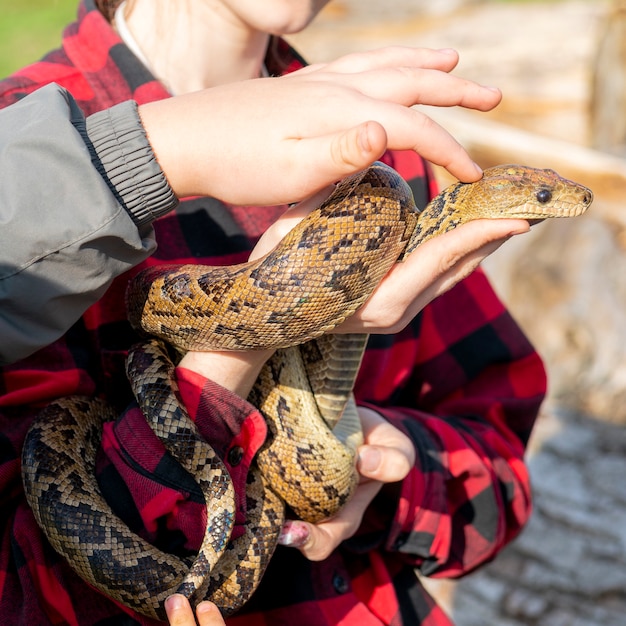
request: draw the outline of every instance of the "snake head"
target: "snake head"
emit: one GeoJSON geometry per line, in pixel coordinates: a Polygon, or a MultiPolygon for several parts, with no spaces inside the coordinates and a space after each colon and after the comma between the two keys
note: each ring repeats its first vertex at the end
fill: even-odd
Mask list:
{"type": "Polygon", "coordinates": [[[575,217],[585,212],[593,200],[593,194],[588,188],[560,176],[551,169],[539,169],[518,165],[501,165],[484,170],[483,179],[473,183],[457,183],[450,186],[433,199],[419,215],[415,230],[404,252],[405,257],[419,245],[432,238],[472,220],[485,219],[526,219],[532,223],[551,217],[575,217]]]}
{"type": "Polygon", "coordinates": [[[472,212],[477,211],[476,217],[496,218],[501,217],[539,220],[550,217],[575,217],[585,212],[593,200],[593,192],[582,185],[564,178],[551,169],[539,169],[517,165],[501,165],[484,170],[484,177],[480,181],[469,185],[470,189],[466,203],[472,212]]]}

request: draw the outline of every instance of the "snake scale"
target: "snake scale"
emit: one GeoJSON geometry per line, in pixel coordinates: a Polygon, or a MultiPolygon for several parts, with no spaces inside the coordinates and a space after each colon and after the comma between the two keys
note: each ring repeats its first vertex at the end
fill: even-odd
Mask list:
{"type": "Polygon", "coordinates": [[[458,183],[445,190],[420,213],[415,207],[409,186],[390,168],[379,163],[342,181],[326,201],[295,227],[271,253],[253,262],[229,267],[173,266],[145,269],[129,285],[127,297],[129,321],[152,338],[130,350],[126,369],[135,396],[150,425],[170,453],[200,484],[206,503],[206,532],[197,557],[185,559],[161,552],[132,533],[113,513],[99,492],[93,468],[103,422],[117,417],[104,400],[79,397],[62,399],[49,405],[32,424],[23,450],[23,476],[27,500],[52,545],[88,583],[147,617],[164,619],[163,601],[173,592],[182,592],[195,604],[205,597],[215,601],[226,615],[236,612],[253,593],[275,548],[287,505],[300,517],[314,522],[333,515],[348,500],[356,485],[355,450],[360,441],[360,426],[351,394],[367,335],[327,334],[362,305],[391,267],[423,242],[468,221],[481,218],[520,218],[532,220],[580,215],[592,201],[591,191],[550,171],[510,165],[488,169],[478,183],[458,183]],[[247,525],[244,535],[232,538],[236,494],[224,463],[198,432],[178,399],[171,344],[177,350],[251,350],[271,347],[275,352],[262,371],[250,397],[269,423],[269,438],[252,467],[247,487],[247,525]]]}

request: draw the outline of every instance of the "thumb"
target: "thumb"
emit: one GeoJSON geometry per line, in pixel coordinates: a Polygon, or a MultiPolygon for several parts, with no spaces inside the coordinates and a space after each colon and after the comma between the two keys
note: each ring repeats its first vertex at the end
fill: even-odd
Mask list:
{"type": "Polygon", "coordinates": [[[310,151],[309,155],[316,164],[313,170],[322,181],[337,180],[351,174],[361,171],[369,166],[383,154],[387,146],[387,135],[385,129],[378,123],[371,120],[346,130],[320,137],[304,140],[303,147],[310,151]]]}
{"type": "Polygon", "coordinates": [[[385,483],[397,482],[405,478],[412,467],[405,452],[397,448],[371,445],[362,445],[359,450],[357,464],[357,469],[362,476],[367,478],[385,483]]]}

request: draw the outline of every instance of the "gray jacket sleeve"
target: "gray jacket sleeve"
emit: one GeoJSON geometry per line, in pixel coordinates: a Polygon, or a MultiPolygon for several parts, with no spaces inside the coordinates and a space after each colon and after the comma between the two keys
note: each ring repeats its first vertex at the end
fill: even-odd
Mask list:
{"type": "Polygon", "coordinates": [[[86,119],[68,93],[56,85],[49,85],[0,112],[0,364],[12,363],[61,337],[90,305],[98,300],[115,277],[147,258],[156,249],[151,221],[176,207],[177,200],[154,156],[133,102],[126,102],[86,119]]]}

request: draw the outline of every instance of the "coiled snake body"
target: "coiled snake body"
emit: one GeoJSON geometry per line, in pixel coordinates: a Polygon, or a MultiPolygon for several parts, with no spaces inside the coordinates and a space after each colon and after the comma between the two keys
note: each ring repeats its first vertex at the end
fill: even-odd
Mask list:
{"type": "Polygon", "coordinates": [[[453,185],[438,196],[420,213],[416,210],[409,187],[392,169],[378,163],[362,173],[345,179],[319,208],[292,230],[274,251],[258,261],[233,267],[171,266],[145,270],[131,283],[128,293],[129,320],[154,338],[130,351],[127,368],[130,383],[148,422],[169,451],[198,481],[206,498],[207,522],[203,544],[196,558],[187,561],[161,552],[135,535],[114,515],[100,494],[93,469],[103,421],[117,418],[103,400],[70,397],[51,404],[33,423],[24,446],[22,464],[26,496],[39,524],[53,545],[88,583],[144,615],[164,619],[163,602],[170,593],[182,592],[195,603],[206,597],[216,602],[227,615],[239,609],[255,590],[275,547],[284,518],[285,501],[298,516],[313,522],[333,515],[348,500],[356,484],[355,451],[360,441],[360,428],[351,392],[367,336],[326,334],[363,304],[392,265],[425,241],[472,219],[569,217],[583,213],[592,201],[592,192],[549,171],[509,165],[489,169],[478,183],[453,185]],[[200,435],[177,399],[174,370],[164,341],[182,350],[249,350],[269,347],[277,351],[264,368],[250,397],[268,421],[270,434],[252,469],[247,487],[247,525],[244,535],[231,540],[236,496],[225,465],[200,435]]]}

